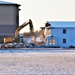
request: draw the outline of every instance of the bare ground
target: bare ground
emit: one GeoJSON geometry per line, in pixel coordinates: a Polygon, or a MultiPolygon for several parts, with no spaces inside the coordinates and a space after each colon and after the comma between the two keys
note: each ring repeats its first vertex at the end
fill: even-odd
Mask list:
{"type": "Polygon", "coordinates": [[[75,53],[0,53],[0,75],[75,75],[75,53]]]}

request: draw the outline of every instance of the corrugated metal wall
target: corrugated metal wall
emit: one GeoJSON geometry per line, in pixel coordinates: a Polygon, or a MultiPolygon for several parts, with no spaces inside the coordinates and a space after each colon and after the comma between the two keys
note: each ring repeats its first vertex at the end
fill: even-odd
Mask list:
{"type": "Polygon", "coordinates": [[[0,5],[0,36],[3,35],[8,36],[6,35],[10,36],[14,35],[16,29],[19,25],[18,26],[19,22],[18,24],[19,20],[18,22],[19,18],[18,20],[19,16],[19,13],[18,6],[14,5],[0,5]]]}

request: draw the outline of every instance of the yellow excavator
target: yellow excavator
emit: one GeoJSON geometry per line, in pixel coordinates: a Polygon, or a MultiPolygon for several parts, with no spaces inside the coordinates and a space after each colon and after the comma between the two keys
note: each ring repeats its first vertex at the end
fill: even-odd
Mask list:
{"type": "MultiPolygon", "coordinates": [[[[22,29],[26,26],[29,25],[30,29],[29,29],[31,34],[33,34],[34,30],[33,24],[30,18],[27,22],[25,22],[20,26],[16,29],[14,37],[17,38],[21,29],[22,29]]],[[[4,38],[4,43],[13,42],[13,38],[9,38],[11,37],[7,38],[4,38]]]]}
{"type": "Polygon", "coordinates": [[[20,26],[16,29],[15,34],[15,39],[19,34],[20,30],[26,26],[29,25],[30,29],[29,29],[32,34],[34,31],[33,23],[32,22],[30,18],[29,21],[25,22],[20,26]]]}

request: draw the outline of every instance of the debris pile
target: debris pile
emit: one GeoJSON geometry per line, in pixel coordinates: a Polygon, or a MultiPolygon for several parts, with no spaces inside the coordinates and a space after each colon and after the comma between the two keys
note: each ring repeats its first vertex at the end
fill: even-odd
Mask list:
{"type": "Polygon", "coordinates": [[[18,37],[13,39],[11,38],[5,38],[1,40],[4,40],[4,42],[0,44],[0,48],[35,48],[39,47],[44,46],[45,42],[45,37],[44,39],[43,35],[38,35],[40,36],[31,36],[30,38],[20,37],[21,38],[18,37]]]}

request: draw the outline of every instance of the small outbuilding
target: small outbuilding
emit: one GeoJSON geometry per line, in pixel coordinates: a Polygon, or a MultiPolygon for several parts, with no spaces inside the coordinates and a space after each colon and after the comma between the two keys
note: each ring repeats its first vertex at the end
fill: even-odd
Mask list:
{"type": "Polygon", "coordinates": [[[71,21],[72,22],[68,21],[70,22],[66,21],[65,22],[61,21],[63,22],[57,21],[52,21],[50,22],[51,21],[47,22],[51,25],[50,26],[45,28],[48,30],[50,30],[50,34],[51,35],[47,36],[46,37],[47,42],[46,40],[46,46],[56,47],[67,48],[71,47],[71,46],[75,47],[75,22],[71,21]]]}
{"type": "Polygon", "coordinates": [[[2,1],[0,1],[0,36],[13,36],[17,27],[19,26],[19,6],[21,5],[14,3],[2,1]]]}

